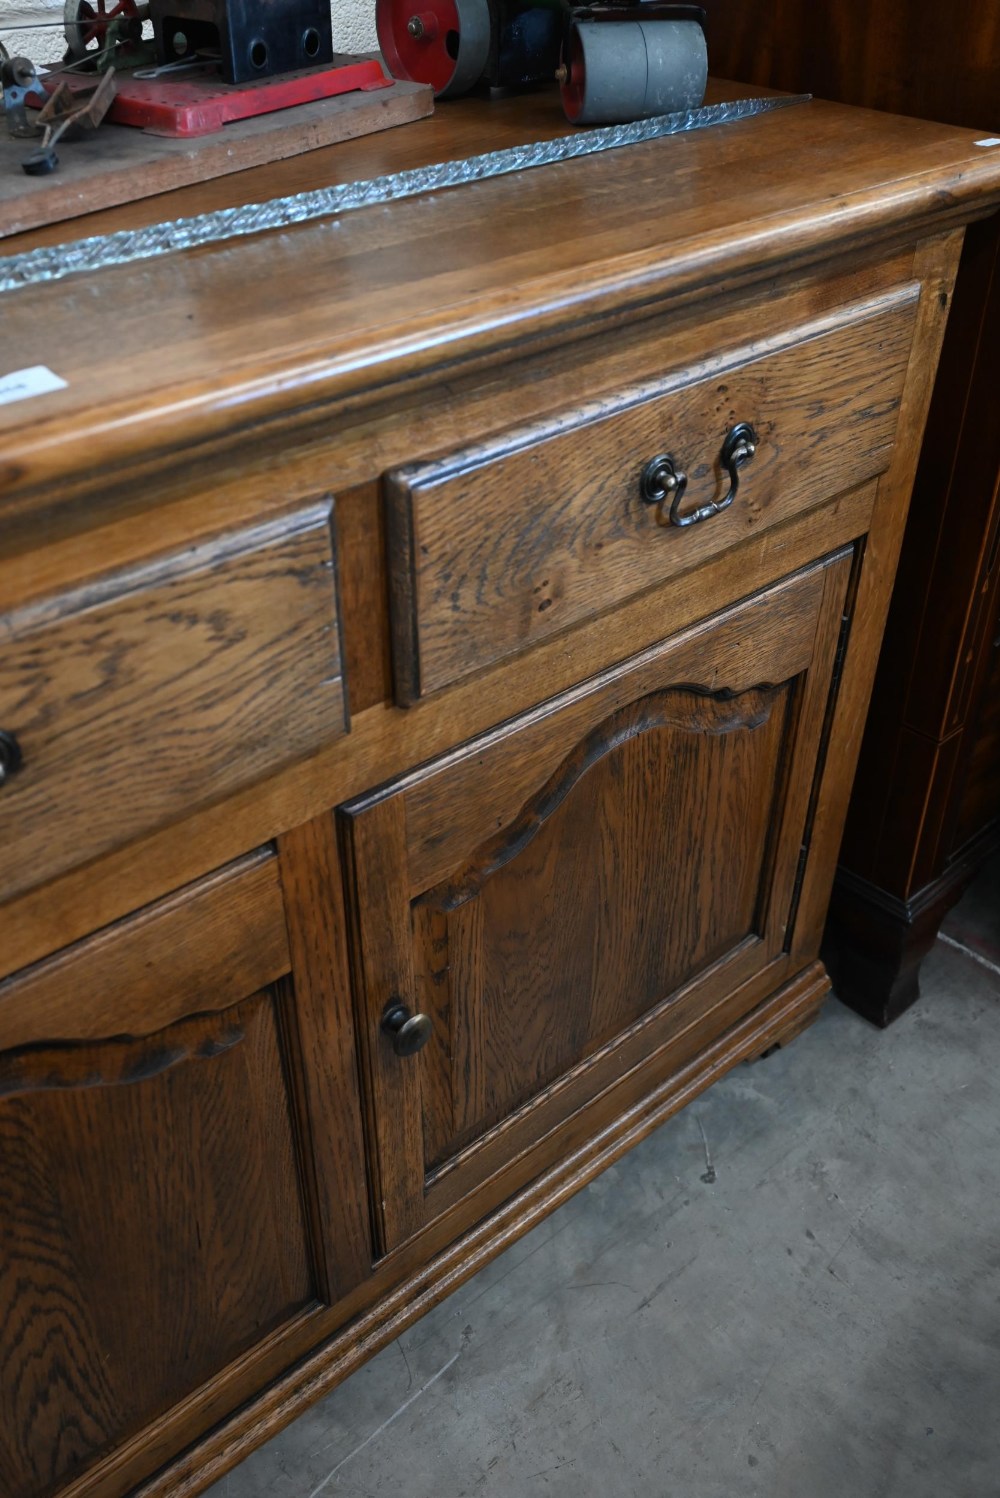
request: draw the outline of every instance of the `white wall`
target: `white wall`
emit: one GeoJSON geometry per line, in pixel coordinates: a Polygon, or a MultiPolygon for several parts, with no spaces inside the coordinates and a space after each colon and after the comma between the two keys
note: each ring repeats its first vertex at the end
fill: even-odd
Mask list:
{"type": "MultiPolygon", "coordinates": [[[[60,27],[33,30],[7,31],[7,27],[25,21],[62,21],[63,0],[0,0],[0,38],[11,55],[22,53],[37,63],[60,61],[64,50],[64,40],[60,27]]],[[[376,46],[374,14],[374,0],[331,0],[335,49],[344,52],[373,50],[376,46]]]]}
{"type": "Polygon", "coordinates": [[[375,25],[375,0],[332,0],[333,37],[335,50],[346,52],[356,52],[371,51],[377,48],[375,25]]]}

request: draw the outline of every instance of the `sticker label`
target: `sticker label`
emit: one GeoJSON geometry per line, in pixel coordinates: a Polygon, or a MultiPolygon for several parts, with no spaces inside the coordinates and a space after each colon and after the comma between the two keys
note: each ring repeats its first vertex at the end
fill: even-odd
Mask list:
{"type": "Polygon", "coordinates": [[[14,371],[6,375],[0,375],[0,405],[4,405],[66,388],[68,382],[46,366],[41,365],[14,371]]]}
{"type": "Polygon", "coordinates": [[[1000,137],[990,137],[976,140],[973,144],[978,147],[993,147],[1000,146],[1000,137]]]}

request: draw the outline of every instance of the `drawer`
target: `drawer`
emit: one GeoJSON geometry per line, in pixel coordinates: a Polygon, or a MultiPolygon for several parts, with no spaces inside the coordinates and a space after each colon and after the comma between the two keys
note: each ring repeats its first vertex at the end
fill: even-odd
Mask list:
{"type": "Polygon", "coordinates": [[[0,786],[0,899],[37,884],[252,782],[345,731],[346,700],[342,677],[330,503],[326,502],[133,566],[0,618],[0,729],[15,739],[22,763],[0,786]]]}
{"type": "Polygon", "coordinates": [[[889,465],[920,287],[909,285],[685,368],[433,460],[396,469],[384,476],[396,699],[404,706],[582,622],[878,475],[889,465]],[[672,495],[657,503],[643,493],[643,477],[653,460],[666,456],[685,482],[671,523],[672,495]],[[755,452],[735,471],[735,487],[722,461],[726,439],[741,422],[753,427],[755,452]]]}

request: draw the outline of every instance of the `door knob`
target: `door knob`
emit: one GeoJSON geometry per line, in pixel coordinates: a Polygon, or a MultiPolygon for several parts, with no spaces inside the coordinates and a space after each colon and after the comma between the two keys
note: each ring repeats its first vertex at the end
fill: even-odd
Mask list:
{"type": "Polygon", "coordinates": [[[433,1028],[431,1019],[427,1015],[420,1013],[413,1014],[406,1005],[394,999],[387,1007],[382,1017],[381,1030],[391,1038],[395,1054],[402,1057],[413,1055],[421,1049],[429,1039],[433,1028]]]}

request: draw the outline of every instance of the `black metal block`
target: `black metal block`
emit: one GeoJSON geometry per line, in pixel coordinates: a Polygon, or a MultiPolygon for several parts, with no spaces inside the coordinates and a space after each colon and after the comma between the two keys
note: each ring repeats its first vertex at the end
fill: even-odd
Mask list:
{"type": "Polygon", "coordinates": [[[242,83],[331,63],[333,56],[332,30],[329,0],[150,0],[150,13],[160,63],[169,63],[191,51],[219,51],[223,78],[230,83],[242,83]]]}

